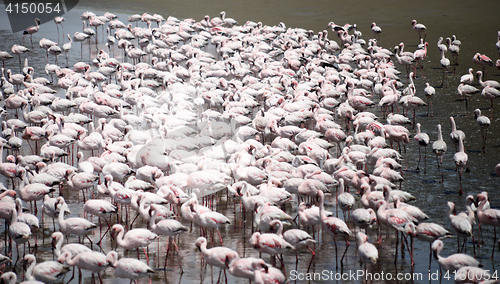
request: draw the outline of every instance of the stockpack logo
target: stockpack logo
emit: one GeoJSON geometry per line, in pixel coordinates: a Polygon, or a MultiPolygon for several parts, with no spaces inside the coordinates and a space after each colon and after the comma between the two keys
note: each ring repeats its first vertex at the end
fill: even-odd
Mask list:
{"type": "Polygon", "coordinates": [[[4,0],[5,9],[8,15],[9,21],[11,26],[12,32],[24,31],[28,34],[30,29],[37,30],[39,25],[54,20],[55,17],[60,17],[71,10],[78,4],[79,0],[61,0],[29,1],[14,1],[4,0]]]}

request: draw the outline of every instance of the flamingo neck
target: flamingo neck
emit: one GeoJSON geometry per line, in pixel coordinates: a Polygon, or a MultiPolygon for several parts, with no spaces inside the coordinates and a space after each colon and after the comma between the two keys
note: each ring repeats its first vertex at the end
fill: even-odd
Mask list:
{"type": "Polygon", "coordinates": [[[26,270],[25,277],[27,281],[34,281],[35,279],[33,275],[33,271],[36,264],[36,258],[33,256],[29,258],[29,265],[27,269],[26,270]]]}
{"type": "MultiPolygon", "coordinates": [[[[57,241],[54,252],[57,258],[58,257],[61,255],[61,250],[62,244],[64,240],[63,235],[61,235],[61,237],[57,239],[57,241]]],[[[60,210],[62,210],[61,208],[60,210]]]]}
{"type": "Polygon", "coordinates": [[[441,141],[442,140],[443,140],[441,128],[441,125],[438,125],[437,136],[437,140],[441,141]]]}
{"type": "Polygon", "coordinates": [[[118,229],[118,233],[116,238],[116,242],[117,240],[118,245],[123,247],[126,246],[124,239],[124,230],[123,226],[119,226],[118,229]]]}

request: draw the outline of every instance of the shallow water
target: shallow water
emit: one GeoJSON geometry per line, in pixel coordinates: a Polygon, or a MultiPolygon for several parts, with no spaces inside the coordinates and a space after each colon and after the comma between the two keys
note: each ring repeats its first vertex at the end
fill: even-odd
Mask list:
{"type": "MultiPolygon", "coordinates": [[[[497,13],[500,9],[500,1],[488,1],[479,5],[470,1],[423,1],[417,5],[399,1],[348,1],[336,3],[328,1],[254,1],[245,3],[241,1],[183,1],[156,1],[140,2],[124,0],[120,1],[80,1],[79,5],[65,16],[64,28],[66,33],[72,34],[81,30],[82,23],[79,17],[84,11],[89,10],[101,15],[106,11],[118,14],[123,22],[127,23],[126,17],[133,13],[159,13],[165,17],[174,16],[180,19],[192,18],[199,22],[205,15],[218,16],[222,10],[242,24],[249,20],[267,25],[276,25],[282,22],[288,27],[298,27],[317,32],[324,30],[330,21],[342,25],[346,23],[356,24],[366,40],[372,37],[369,24],[374,20],[383,30],[379,44],[389,49],[403,41],[406,50],[415,51],[419,36],[411,29],[411,20],[415,19],[427,26],[428,55],[424,63],[426,78],[418,77],[415,82],[418,96],[424,98],[423,89],[427,81],[436,88],[433,117],[428,116],[425,108],[417,109],[417,122],[422,123],[422,131],[428,133],[433,142],[436,138],[435,128],[438,123],[442,125],[444,138],[448,145],[448,150],[443,159],[444,179],[442,184],[433,153],[428,148],[426,171],[416,171],[418,148],[413,140],[407,147],[406,158],[408,169],[404,174],[402,189],[410,192],[418,198],[413,204],[423,209],[430,217],[429,221],[439,223],[452,230],[445,215],[446,201],[453,201],[457,206],[458,211],[463,211],[463,197],[456,194],[459,185],[453,162],[454,147],[448,137],[450,130],[449,117],[454,115],[458,128],[467,133],[465,148],[469,156],[469,172],[464,173],[462,186],[467,194],[475,194],[488,190],[492,207],[500,207],[500,195],[497,191],[499,178],[494,174],[494,167],[499,161],[499,103],[495,100],[492,123],[488,131],[487,154],[481,153],[481,135],[473,115],[474,108],[480,108],[486,116],[489,112],[489,103],[477,94],[471,98],[467,109],[456,92],[460,77],[471,67],[476,71],[481,68],[471,62],[471,58],[477,52],[484,53],[494,61],[499,57],[495,45],[499,21],[497,13]],[[442,75],[436,43],[439,36],[450,37],[454,34],[462,41],[459,59],[460,65],[450,68],[444,87],[440,87],[442,75]]],[[[194,227],[178,239],[184,274],[180,275],[176,258],[170,258],[167,270],[158,269],[152,280],[157,283],[209,283],[217,281],[218,269],[200,269],[200,253],[194,250],[194,241],[199,235],[198,228],[194,227]]],[[[373,272],[396,273],[422,273],[422,280],[417,279],[398,281],[374,281],[374,283],[392,282],[405,283],[429,283],[428,266],[428,244],[415,240],[415,266],[411,268],[408,253],[394,265],[395,238],[390,234],[379,247],[380,259],[373,272]]],[[[223,199],[218,210],[231,220],[232,224],[221,230],[224,245],[233,248],[242,256],[246,257],[259,255],[247,242],[251,232],[250,214],[244,222],[238,206],[225,202],[225,194],[220,194],[223,199]]],[[[348,250],[343,270],[335,268],[335,248],[330,235],[323,234],[316,245],[317,255],[310,270],[319,273],[325,271],[355,273],[360,269],[354,238],[348,250]]],[[[34,37],[35,50],[28,55],[30,65],[34,67],[38,76],[46,76],[43,71],[46,63],[45,52],[38,47],[38,41],[43,37],[56,40],[57,34],[54,22],[50,22],[41,26],[40,31],[34,37]]],[[[487,244],[475,251],[484,268],[493,272],[500,264],[499,252],[491,261],[491,244],[493,237],[493,228],[485,226],[483,235],[487,244]]],[[[45,220],[43,231],[38,231],[37,261],[52,259],[49,239],[53,230],[51,220],[45,220]]],[[[3,9],[0,14],[0,50],[10,50],[12,44],[22,44],[22,33],[11,34],[3,9]]],[[[73,216],[83,216],[77,193],[66,192],[65,196],[68,201],[73,216]]],[[[298,273],[306,273],[311,254],[306,250],[300,252],[298,273]]],[[[101,275],[104,283],[128,283],[128,280],[115,278],[111,268],[101,275]]],[[[293,280],[291,270],[295,270],[295,254],[285,254],[285,265],[289,278],[293,280]]],[[[80,60],[80,45],[74,42],[69,57],[69,66],[80,60]]],[[[446,240],[442,256],[456,252],[456,238],[446,240]]],[[[149,246],[151,266],[158,267],[157,243],[149,246]]],[[[500,80],[500,70],[488,68],[488,79],[500,80]]],[[[107,235],[103,243],[103,250],[108,251],[116,246],[107,235]]],[[[6,63],[6,68],[18,71],[17,57],[6,63]]],[[[160,246],[160,267],[163,267],[165,242],[163,237],[160,246]]],[[[232,277],[228,272],[229,283],[244,283],[248,281],[232,277]]],[[[327,202],[327,210],[335,211],[334,199],[327,202]]],[[[83,46],[83,58],[88,61],[88,43],[83,46]]],[[[286,208],[294,217],[296,208],[295,204],[286,208]]],[[[437,262],[433,259],[431,273],[438,271],[437,262]]],[[[370,233],[370,242],[376,242],[376,230],[370,233]]],[[[352,283],[363,282],[357,276],[346,281],[352,283]]],[[[343,240],[339,240],[339,253],[345,248],[343,240]]],[[[87,284],[91,279],[89,273],[84,273],[84,280],[87,284]]],[[[64,66],[64,56],[59,56],[59,65],[64,66]]],[[[329,38],[340,42],[337,36],[330,33],[329,38]]],[[[136,252],[132,251],[125,254],[135,258],[136,252]]],[[[124,256],[124,250],[118,247],[119,256],[124,256]]],[[[139,219],[133,225],[145,226],[139,219]]],[[[468,242],[468,253],[471,253],[471,241],[468,242]]],[[[270,262],[269,257],[264,254],[263,259],[270,262]]],[[[441,283],[453,283],[444,278],[441,283]]],[[[30,46],[28,36],[24,45],[30,46]]],[[[379,108],[373,108],[376,114],[380,113],[379,108]]],[[[92,238],[95,242],[99,238],[95,234],[92,238]]],[[[397,66],[404,73],[405,67],[397,66]]],[[[95,57],[95,46],[91,48],[95,57]]],[[[119,50],[115,48],[115,54],[120,54],[119,50]]],[[[23,149],[27,155],[30,149],[23,149]]],[[[51,64],[55,60],[49,56],[51,64]]]]}

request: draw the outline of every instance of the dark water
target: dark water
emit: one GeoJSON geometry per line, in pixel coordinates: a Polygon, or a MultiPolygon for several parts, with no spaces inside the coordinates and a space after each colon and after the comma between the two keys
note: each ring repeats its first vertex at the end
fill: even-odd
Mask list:
{"type": "MultiPolygon", "coordinates": [[[[500,22],[498,18],[500,1],[484,1],[480,3],[469,1],[422,1],[415,3],[400,1],[219,1],[137,1],[119,1],[81,1],[77,7],[65,16],[64,28],[66,33],[73,34],[81,29],[82,23],[79,17],[87,9],[101,16],[107,11],[117,14],[125,24],[129,14],[158,13],[165,17],[174,16],[180,19],[192,18],[199,22],[205,15],[216,16],[222,11],[242,24],[249,20],[272,26],[283,22],[288,27],[298,27],[317,32],[324,30],[331,21],[341,25],[345,23],[356,24],[366,41],[373,36],[369,27],[373,21],[384,30],[378,45],[391,49],[401,42],[405,42],[405,50],[414,51],[418,42],[418,34],[410,27],[413,18],[427,26],[428,55],[424,63],[426,78],[418,77],[415,82],[418,97],[424,97],[423,91],[426,81],[437,88],[434,103],[434,117],[426,116],[426,108],[417,109],[417,122],[422,123],[422,131],[428,133],[433,142],[436,138],[435,128],[438,123],[442,125],[444,138],[448,145],[448,150],[443,159],[444,182],[440,183],[440,177],[434,156],[428,148],[426,173],[415,171],[418,158],[418,148],[413,140],[407,148],[407,166],[402,187],[417,197],[416,205],[423,209],[430,217],[430,221],[442,224],[451,230],[445,211],[447,201],[454,201],[459,211],[463,210],[463,196],[456,195],[459,185],[453,162],[454,147],[448,137],[450,130],[449,117],[454,116],[459,129],[463,130],[467,136],[465,148],[469,156],[469,172],[464,173],[462,186],[467,194],[475,194],[488,190],[492,207],[500,207],[500,195],[497,191],[499,179],[494,173],[494,167],[500,161],[499,108],[498,100],[494,102],[494,109],[486,147],[487,154],[481,153],[481,134],[474,119],[473,110],[480,107],[484,114],[489,114],[489,103],[476,94],[471,98],[467,110],[456,91],[461,75],[466,74],[469,67],[480,70],[471,60],[476,52],[487,54],[494,62],[499,56],[495,45],[500,22]],[[436,42],[440,36],[449,37],[455,34],[462,43],[459,58],[460,65],[450,68],[444,87],[440,87],[442,74],[436,42]]],[[[193,227],[192,231],[178,239],[184,274],[179,276],[176,259],[170,259],[166,272],[159,268],[152,280],[157,283],[209,283],[217,281],[218,269],[213,269],[213,279],[210,268],[200,270],[200,253],[194,250],[194,240],[199,236],[198,228],[193,227]]],[[[422,279],[396,281],[373,281],[380,283],[389,282],[407,283],[412,282],[429,283],[428,266],[428,244],[415,240],[415,268],[410,266],[408,253],[394,265],[395,238],[387,237],[379,247],[380,260],[373,271],[388,273],[422,273],[422,279]]],[[[244,222],[238,206],[226,205],[225,198],[217,211],[224,213],[233,223],[221,231],[225,246],[235,249],[240,255],[246,257],[259,255],[247,243],[252,230],[250,221],[244,222]]],[[[335,251],[331,235],[325,234],[320,237],[312,271],[319,273],[325,271],[353,274],[360,268],[355,243],[352,239],[343,271],[335,268],[335,251]]],[[[35,50],[28,55],[30,65],[35,67],[38,76],[44,76],[45,51],[38,48],[38,41],[45,37],[56,41],[57,35],[55,24],[50,22],[41,26],[40,31],[34,36],[35,50]]],[[[500,257],[498,253],[490,260],[493,229],[487,226],[483,228],[486,244],[476,251],[481,263],[493,273],[500,264],[500,257]]],[[[11,34],[3,8],[0,14],[0,49],[9,51],[12,44],[22,44],[22,33],[11,34]]],[[[151,266],[156,267],[159,258],[163,266],[165,241],[162,237],[160,257],[156,253],[157,243],[150,245],[151,266]]],[[[44,244],[38,247],[37,260],[53,259],[50,245],[46,239],[44,244]]],[[[76,194],[72,193],[67,198],[73,216],[83,216],[76,194]]],[[[305,274],[310,257],[308,250],[301,251],[298,272],[305,274]]],[[[115,278],[111,268],[101,275],[105,283],[126,283],[129,281],[115,278]]],[[[74,42],[69,59],[70,66],[80,60],[80,45],[74,42]]],[[[446,240],[442,255],[448,255],[456,252],[456,238],[446,240]]],[[[295,254],[286,254],[285,259],[286,272],[291,276],[290,271],[295,269],[295,254]]],[[[500,71],[490,66],[488,70],[488,79],[500,81],[500,71]]],[[[6,68],[18,71],[17,57],[6,63],[6,68]]],[[[46,219],[43,236],[48,237],[52,232],[52,224],[46,219]]],[[[117,246],[106,237],[103,247],[106,252],[117,246]]],[[[243,283],[247,281],[229,276],[229,283],[243,283]]],[[[355,277],[341,282],[360,283],[361,279],[355,277]]],[[[433,260],[431,272],[435,273],[438,269],[437,262],[433,260]]],[[[88,45],[84,44],[84,58],[88,58],[88,45]]],[[[333,200],[327,204],[327,209],[335,210],[333,200]]],[[[329,38],[340,42],[337,36],[330,33],[329,38]]],[[[90,275],[84,274],[85,283],[90,282],[90,275]]],[[[343,241],[339,241],[339,250],[344,251],[343,241]]],[[[370,241],[375,242],[375,232],[371,233],[370,241]]],[[[134,257],[136,252],[126,252],[127,256],[134,257]]],[[[295,215],[296,203],[293,208],[287,207],[295,215]]],[[[59,56],[59,61],[63,66],[64,56],[59,56]]],[[[118,247],[119,256],[124,255],[124,251],[118,247]]],[[[441,279],[444,284],[453,280],[441,279]]],[[[43,232],[38,232],[40,243],[43,232]]],[[[269,256],[263,255],[264,260],[269,261],[269,256]]],[[[405,67],[397,66],[404,73],[405,67]]],[[[378,108],[373,110],[376,114],[380,113],[378,108]]],[[[29,37],[25,45],[29,46],[29,37]]]]}

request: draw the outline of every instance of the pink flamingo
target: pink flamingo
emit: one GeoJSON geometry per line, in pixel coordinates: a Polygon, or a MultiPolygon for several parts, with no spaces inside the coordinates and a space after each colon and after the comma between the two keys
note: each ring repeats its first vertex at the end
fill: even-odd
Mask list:
{"type": "Polygon", "coordinates": [[[444,50],[441,50],[441,58],[440,63],[443,69],[443,74],[441,87],[442,86],[444,85],[445,74],[447,70],[450,65],[450,60],[444,56],[445,52],[444,50]]]}
{"type": "MultiPolygon", "coordinates": [[[[290,229],[286,231],[282,235],[284,239],[294,247],[296,256],[296,268],[298,264],[298,249],[305,247],[311,251],[312,255],[310,262],[309,261],[308,272],[316,254],[314,250],[309,247],[315,244],[316,242],[310,234],[300,229],[290,229]]],[[[277,233],[279,235],[281,234],[280,230],[282,230],[282,226],[280,226],[277,233]]]]}
{"type": "Polygon", "coordinates": [[[458,150],[454,155],[453,158],[456,168],[457,171],[459,171],[459,174],[460,188],[458,193],[461,194],[459,195],[463,194],[462,185],[462,173],[463,169],[467,166],[468,160],[468,156],[465,152],[463,142],[461,137],[459,137],[459,141],[458,150]]]}
{"type": "Polygon", "coordinates": [[[35,19],[35,25],[29,27],[23,31],[23,46],[24,44],[24,37],[29,34],[31,38],[32,48],[33,46],[32,36],[35,32],[36,34],[39,30],[39,26],[41,22],[40,19],[36,18],[35,19]]]}
{"type": "Polygon", "coordinates": [[[92,231],[97,228],[97,225],[83,218],[77,217],[70,218],[64,219],[65,210],[62,209],[66,203],[63,197],[59,197],[57,201],[56,208],[59,207],[59,213],[58,218],[59,228],[61,232],[68,235],[71,234],[81,236],[85,235],[89,240],[92,245],[92,242],[86,235],[92,231]]]}
{"type": "Polygon", "coordinates": [[[62,245],[64,241],[64,235],[60,232],[54,232],[52,235],[52,240],[51,242],[54,249],[54,253],[57,258],[61,256],[62,254],[66,252],[70,252],[71,257],[74,257],[79,254],[85,252],[91,251],[91,249],[86,246],[79,244],[73,243],[69,243],[63,246],[62,245]]]}
{"type": "Polygon", "coordinates": [[[491,86],[485,86],[481,92],[481,97],[485,99],[490,100],[491,104],[490,105],[490,119],[494,118],[493,117],[492,112],[493,114],[493,100],[498,97],[500,97],[500,90],[497,89],[491,86]]]}
{"type": "Polygon", "coordinates": [[[426,41],[423,49],[419,49],[414,52],[413,55],[415,60],[419,65],[422,71],[422,75],[425,79],[425,73],[424,75],[423,67],[421,64],[422,61],[426,59],[427,53],[428,44],[426,41]]]}
{"type": "Polygon", "coordinates": [[[485,147],[487,136],[487,130],[490,125],[490,119],[483,115],[481,115],[481,110],[479,109],[475,109],[474,112],[476,118],[476,122],[479,127],[481,131],[483,140],[482,153],[486,153],[485,147]]]}
{"type": "Polygon", "coordinates": [[[378,34],[378,40],[380,40],[380,34],[382,33],[382,29],[378,26],[377,26],[375,22],[372,22],[371,27],[371,29],[374,35],[374,38],[376,38],[378,34]]]}
{"type": "Polygon", "coordinates": [[[225,261],[225,265],[229,268],[229,272],[236,277],[246,278],[251,280],[254,279],[254,272],[252,266],[254,262],[260,263],[263,267],[268,266],[265,261],[259,258],[255,258],[251,257],[247,258],[236,258],[232,259],[227,257],[225,261]]]}
{"type": "Polygon", "coordinates": [[[405,233],[410,237],[411,243],[410,247],[411,265],[414,266],[413,243],[413,238],[416,237],[420,240],[424,241],[429,242],[429,270],[431,265],[432,251],[431,246],[433,241],[451,236],[451,233],[444,228],[440,225],[435,223],[421,223],[417,226],[413,223],[406,223],[405,229],[405,233]]]}
{"type": "Polygon", "coordinates": [[[183,271],[179,255],[179,251],[177,246],[173,237],[184,232],[188,230],[188,228],[182,225],[179,221],[171,219],[162,220],[156,223],[156,219],[158,214],[157,205],[153,204],[150,207],[153,213],[150,221],[151,231],[159,235],[168,236],[170,241],[167,244],[167,251],[165,261],[164,268],[166,268],[169,249],[170,249],[170,242],[173,243],[178,254],[180,270],[182,274],[183,271]]]}
{"type": "Polygon", "coordinates": [[[484,87],[489,86],[499,89],[497,88],[500,88],[500,83],[497,81],[491,80],[483,81],[482,78],[482,71],[477,71],[476,74],[476,76],[482,88],[486,88],[484,87]]]}
{"type": "Polygon", "coordinates": [[[421,124],[417,122],[416,127],[416,133],[414,137],[414,139],[418,145],[419,147],[419,159],[417,167],[417,169],[415,170],[419,171],[419,166],[421,159],[420,148],[424,146],[425,151],[424,162],[425,163],[424,168],[424,175],[426,171],[426,151],[427,147],[430,143],[430,139],[427,133],[425,133],[421,132],[421,124]]]}
{"type": "Polygon", "coordinates": [[[452,54],[453,60],[454,58],[455,65],[458,65],[458,58],[460,50],[460,46],[453,44],[452,40],[448,37],[447,36],[446,40],[448,44],[448,49],[452,54]]]}
{"type": "Polygon", "coordinates": [[[138,279],[148,276],[151,277],[152,273],[153,274],[157,272],[154,270],[145,263],[139,260],[131,258],[120,258],[117,262],[115,256],[111,264],[115,269],[115,276],[122,278],[130,279],[136,283],[138,279]]]}
{"type": "Polygon", "coordinates": [[[469,85],[472,84],[474,79],[473,68],[469,68],[468,70],[468,74],[462,75],[460,79],[460,83],[469,84],[469,85]]]}
{"type": "Polygon", "coordinates": [[[266,264],[264,264],[260,261],[253,262],[251,267],[253,271],[254,275],[253,281],[258,284],[271,283],[286,283],[287,279],[285,275],[279,270],[271,266],[271,267],[266,264]]]}
{"type": "MultiPolygon", "coordinates": [[[[106,200],[102,199],[90,199],[85,202],[83,208],[84,212],[98,217],[99,219],[99,228],[101,228],[101,217],[105,217],[104,218],[108,215],[117,213],[117,207],[110,202],[106,200]]],[[[109,230],[110,229],[110,225],[106,219],[105,219],[108,224],[108,228],[104,234],[100,234],[101,236],[100,240],[97,245],[100,245],[100,241],[102,240],[109,230]]]]}
{"type": "Polygon", "coordinates": [[[70,266],[76,266],[80,269],[90,271],[92,274],[97,273],[99,278],[102,282],[100,275],[100,272],[111,266],[114,258],[117,258],[117,254],[115,251],[111,251],[106,255],[100,252],[93,251],[82,252],[73,257],[70,251],[62,253],[57,260],[61,263],[66,263],[70,266]]]}
{"type": "Polygon", "coordinates": [[[421,38],[421,32],[424,32],[424,41],[425,43],[426,31],[425,33],[426,28],[423,24],[419,23],[418,24],[416,20],[412,20],[412,25],[413,29],[419,33],[419,41],[421,38]]]}
{"type": "Polygon", "coordinates": [[[368,264],[375,265],[377,262],[379,257],[377,248],[372,244],[368,242],[368,236],[362,232],[358,232],[357,237],[358,253],[360,257],[361,263],[365,265],[365,271],[366,269],[366,265],[368,264]]]}
{"type": "Polygon", "coordinates": [[[360,228],[366,229],[377,222],[377,217],[375,211],[371,208],[366,209],[362,208],[359,208],[354,210],[351,214],[351,218],[355,225],[359,227],[360,228]]]}
{"type": "Polygon", "coordinates": [[[447,208],[447,213],[449,217],[452,227],[458,235],[457,242],[457,252],[460,252],[459,239],[460,237],[464,238],[464,242],[462,246],[462,250],[465,246],[468,237],[473,237],[473,244],[475,244],[473,233],[473,226],[475,223],[475,218],[473,210],[471,208],[471,204],[475,203],[473,195],[468,195],[466,199],[466,203],[467,213],[463,212],[457,215],[456,214],[455,204],[452,202],[447,202],[448,210],[447,208]]]}
{"type": "MultiPolygon", "coordinates": [[[[16,284],[17,280],[17,274],[13,272],[5,272],[0,277],[2,282],[8,284],[16,284]]],[[[44,282],[33,280],[31,281],[25,281],[19,283],[30,284],[43,284],[44,282]]]]}
{"type": "Polygon", "coordinates": [[[443,177],[443,172],[441,170],[441,166],[443,157],[447,150],[447,145],[442,136],[441,126],[439,123],[437,126],[437,140],[433,142],[432,147],[432,151],[435,153],[437,161],[439,171],[441,172],[441,176],[442,178],[441,182],[443,182],[444,176],[443,177]],[[438,158],[441,157],[441,159],[438,158]]]}
{"type": "Polygon", "coordinates": [[[138,260],[139,258],[139,248],[143,248],[148,264],[149,262],[149,258],[147,253],[146,248],[150,243],[159,238],[159,236],[147,229],[141,228],[129,230],[125,235],[124,231],[124,227],[120,224],[116,224],[112,226],[111,234],[114,239],[115,237],[119,246],[127,250],[137,249],[138,260]]]}
{"type": "Polygon", "coordinates": [[[494,66],[494,64],[492,60],[487,56],[483,54],[477,53],[473,56],[472,60],[473,62],[474,63],[482,66],[482,71],[484,74],[484,75],[486,79],[486,75],[485,66],[494,66]]]}
{"type": "Polygon", "coordinates": [[[455,145],[457,151],[458,147],[460,138],[463,141],[461,142],[465,141],[465,139],[466,137],[464,132],[460,130],[457,130],[456,124],[454,118],[452,117],[450,117],[450,122],[451,128],[450,137],[455,145]]]}
{"type": "Polygon", "coordinates": [[[487,204],[489,205],[488,198],[483,192],[477,196],[479,206],[477,210],[477,215],[479,222],[479,224],[483,223],[487,225],[490,225],[494,227],[494,238],[492,254],[491,258],[493,259],[496,242],[496,227],[500,227],[500,210],[494,209],[486,208],[487,204]]]}
{"type": "Polygon", "coordinates": [[[213,247],[207,250],[207,241],[205,237],[200,237],[196,240],[195,244],[202,254],[204,259],[209,265],[217,267],[221,269],[219,275],[217,283],[219,283],[222,272],[223,271],[226,278],[227,283],[227,278],[225,270],[230,268],[230,265],[239,259],[238,253],[231,249],[226,247],[213,247]]]}
{"type": "Polygon", "coordinates": [[[475,258],[466,254],[459,253],[455,254],[445,257],[440,256],[440,253],[444,246],[444,242],[438,239],[433,242],[431,247],[434,253],[434,256],[439,264],[441,269],[447,271],[455,271],[463,267],[467,266],[478,267],[479,263],[475,258]]]}
{"type": "Polygon", "coordinates": [[[337,201],[338,206],[340,207],[343,213],[344,217],[344,221],[346,221],[347,217],[346,211],[347,212],[352,210],[355,204],[355,199],[353,195],[348,192],[345,192],[344,180],[342,177],[339,181],[337,201]]]}
{"type": "MultiPolygon", "coordinates": [[[[394,209],[387,209],[387,204],[385,200],[378,201],[379,207],[377,211],[377,218],[380,222],[385,224],[388,227],[396,230],[396,245],[398,245],[399,239],[399,231],[403,232],[405,227],[407,223],[413,222],[417,222],[417,219],[412,216],[407,212],[401,209],[396,208],[394,209]]],[[[397,259],[397,255],[398,251],[396,246],[395,257],[395,263],[397,259]]],[[[378,241],[381,242],[381,234],[378,241]]]]}
{"type": "Polygon", "coordinates": [[[35,279],[44,283],[50,283],[59,282],[63,279],[65,274],[69,271],[70,267],[67,265],[62,264],[56,261],[47,261],[37,264],[36,262],[36,258],[33,254],[29,254],[24,257],[27,267],[25,277],[27,281],[34,281],[35,279]]]}
{"type": "Polygon", "coordinates": [[[320,214],[323,228],[327,231],[334,236],[334,241],[336,253],[336,267],[338,267],[337,258],[338,260],[337,247],[335,237],[339,235],[343,236],[346,242],[346,248],[341,259],[341,266],[343,266],[343,260],[350,244],[347,238],[353,234],[349,229],[346,223],[340,219],[332,216],[330,217],[327,216],[324,207],[324,194],[322,190],[318,191],[318,195],[320,199],[320,205],[319,203],[320,210],[320,214]]]}
{"type": "Polygon", "coordinates": [[[215,228],[217,231],[220,239],[221,245],[223,245],[222,238],[219,229],[220,225],[230,224],[229,219],[222,214],[214,211],[205,212],[201,211],[198,207],[198,201],[196,198],[193,203],[190,207],[193,213],[194,211],[197,224],[203,228],[215,228]]]}
{"type": "MultiPolygon", "coordinates": [[[[266,253],[272,256],[280,255],[295,248],[289,243],[280,235],[278,235],[282,233],[282,225],[281,221],[277,220],[270,221],[270,226],[273,227],[278,224],[279,228],[277,234],[271,233],[266,233],[262,234],[259,232],[254,232],[249,240],[249,242],[253,247],[255,249],[261,253],[266,253]]],[[[278,256],[282,264],[282,267],[284,267],[284,262],[283,258],[278,256]]]]}
{"type": "Polygon", "coordinates": [[[23,244],[27,242],[28,242],[31,236],[31,230],[30,226],[22,222],[18,222],[18,213],[16,209],[12,207],[11,212],[11,216],[10,224],[8,228],[8,230],[10,238],[16,242],[16,247],[18,258],[16,261],[16,264],[19,259],[19,249],[18,251],[19,244],[23,244]]]}

